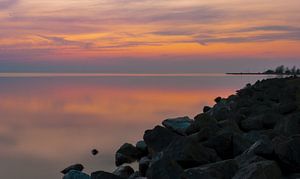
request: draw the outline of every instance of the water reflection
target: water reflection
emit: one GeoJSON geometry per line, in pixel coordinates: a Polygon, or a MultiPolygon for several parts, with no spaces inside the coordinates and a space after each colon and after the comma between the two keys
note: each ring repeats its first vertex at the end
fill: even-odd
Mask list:
{"type": "Polygon", "coordinates": [[[43,77],[34,78],[4,77],[0,78],[0,168],[4,170],[0,172],[0,178],[23,179],[41,178],[46,179],[60,178],[62,176],[57,172],[70,163],[79,162],[85,164],[89,171],[99,169],[112,170],[115,150],[124,142],[135,142],[142,138],[144,130],[158,124],[165,118],[188,115],[191,117],[200,112],[204,105],[212,105],[213,99],[217,96],[226,97],[249,82],[253,82],[262,77],[248,76],[247,77],[206,75],[207,76],[186,76],[182,77],[168,76],[155,77],[151,76],[98,77],[94,76],[84,77],[55,77],[51,78],[43,77]],[[93,148],[99,148],[100,156],[92,157],[88,152],[93,148]]]}

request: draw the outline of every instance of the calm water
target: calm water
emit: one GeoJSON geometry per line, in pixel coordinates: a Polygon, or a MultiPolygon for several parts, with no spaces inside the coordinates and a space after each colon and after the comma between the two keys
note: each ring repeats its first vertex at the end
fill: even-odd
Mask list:
{"type": "Polygon", "coordinates": [[[202,111],[203,105],[212,105],[216,96],[226,97],[242,87],[247,83],[252,83],[259,79],[267,77],[259,76],[229,76],[213,74],[205,75],[194,74],[184,75],[124,75],[74,74],[70,75],[62,74],[0,74],[0,179],[57,179],[62,177],[59,171],[70,164],[79,162],[85,165],[88,172],[102,169],[110,171],[114,168],[114,153],[120,145],[126,142],[134,143],[142,138],[143,134],[146,129],[152,128],[166,118],[187,115],[191,117],[202,111]],[[92,157],[89,151],[95,147],[101,152],[98,156],[92,157]]]}

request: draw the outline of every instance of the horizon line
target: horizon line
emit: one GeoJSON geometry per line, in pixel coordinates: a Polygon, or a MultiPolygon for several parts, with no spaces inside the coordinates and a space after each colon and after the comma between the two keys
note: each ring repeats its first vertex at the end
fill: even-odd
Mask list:
{"type": "MultiPolygon", "coordinates": [[[[63,73],[59,72],[50,72],[52,73],[46,72],[0,72],[0,76],[1,78],[6,77],[25,77],[23,78],[30,77],[199,77],[204,76],[202,77],[208,76],[206,77],[213,76],[238,76],[236,75],[229,74],[223,73],[73,73],[67,72],[63,73]]],[[[248,76],[254,76],[252,75],[248,74],[250,75],[248,76]]]]}

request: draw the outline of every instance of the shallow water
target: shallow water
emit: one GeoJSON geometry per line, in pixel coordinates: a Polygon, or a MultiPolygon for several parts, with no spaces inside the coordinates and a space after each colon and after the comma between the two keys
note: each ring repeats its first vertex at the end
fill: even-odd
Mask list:
{"type": "Polygon", "coordinates": [[[246,83],[251,83],[268,76],[228,76],[220,74],[191,74],[187,75],[179,74],[148,74],[144,75],[108,74],[46,74],[6,74],[0,74],[0,178],[13,179],[50,179],[61,178],[59,171],[70,164],[81,163],[85,165],[87,172],[103,169],[110,171],[114,169],[114,154],[118,147],[125,142],[134,143],[142,138],[143,134],[146,129],[152,128],[166,118],[181,116],[188,116],[192,117],[201,112],[204,105],[213,105],[213,99],[218,96],[226,97],[240,88],[244,87],[246,83]],[[101,152],[96,157],[92,157],[89,151],[95,147],[101,152]]]}

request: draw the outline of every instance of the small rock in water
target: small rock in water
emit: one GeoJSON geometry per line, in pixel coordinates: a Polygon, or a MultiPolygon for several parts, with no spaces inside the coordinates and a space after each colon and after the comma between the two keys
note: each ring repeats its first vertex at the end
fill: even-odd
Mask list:
{"type": "Polygon", "coordinates": [[[72,165],[68,167],[61,171],[61,173],[66,174],[72,170],[78,171],[82,171],[84,168],[85,167],[81,164],[76,164],[72,165]]]}
{"type": "Polygon", "coordinates": [[[96,149],[93,149],[91,152],[93,156],[94,154],[94,156],[98,154],[100,152],[96,149]]]}

